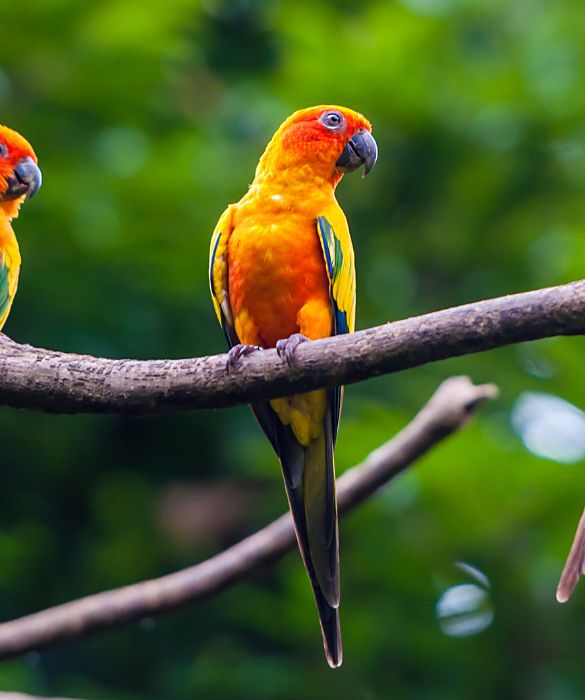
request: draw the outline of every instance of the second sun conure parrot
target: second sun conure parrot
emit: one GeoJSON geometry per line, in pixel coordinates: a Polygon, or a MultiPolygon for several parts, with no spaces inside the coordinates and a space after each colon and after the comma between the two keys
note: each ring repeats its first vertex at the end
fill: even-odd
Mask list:
{"type": "MultiPolygon", "coordinates": [[[[210,284],[215,310],[229,344],[228,369],[237,363],[241,356],[257,348],[274,348],[290,364],[294,362],[294,351],[300,342],[354,331],[355,318],[355,274],[353,249],[346,219],[333,192],[344,174],[364,166],[364,176],[373,168],[378,155],[368,119],[353,110],[336,106],[318,106],[294,112],[277,130],[260,159],[253,182],[240,202],[230,205],[221,216],[212,237],[210,252],[210,284]]],[[[342,649],[338,611],[340,595],[338,529],[333,455],[342,401],[341,386],[253,404],[252,410],[280,460],[300,551],[314,592],[320,620],[327,660],[333,668],[342,664],[342,649]]]]}
{"type": "Polygon", "coordinates": [[[33,196],[41,186],[42,179],[35,154],[30,144],[15,131],[0,125],[0,330],[3,327],[9,314],[17,287],[21,260],[17,241],[10,222],[18,216],[20,207],[24,200],[33,196]]]}

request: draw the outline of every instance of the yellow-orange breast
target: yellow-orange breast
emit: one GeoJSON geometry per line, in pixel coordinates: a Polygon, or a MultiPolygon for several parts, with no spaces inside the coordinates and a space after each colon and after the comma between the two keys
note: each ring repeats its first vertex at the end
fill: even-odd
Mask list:
{"type": "Polygon", "coordinates": [[[300,331],[312,339],[331,335],[332,327],[328,281],[322,249],[314,219],[303,212],[279,211],[249,211],[245,209],[235,216],[235,224],[228,243],[229,298],[240,343],[257,344],[263,347],[272,347],[280,340],[300,331]]]}

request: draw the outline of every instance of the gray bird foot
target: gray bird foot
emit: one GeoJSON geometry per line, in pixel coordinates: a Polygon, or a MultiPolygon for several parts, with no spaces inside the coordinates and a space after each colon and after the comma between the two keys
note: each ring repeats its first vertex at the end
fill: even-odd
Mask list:
{"type": "Polygon", "coordinates": [[[296,333],[285,339],[278,340],[275,347],[278,355],[286,361],[289,367],[294,367],[294,353],[299,345],[309,340],[310,339],[300,333],[296,333]]]}
{"type": "Polygon", "coordinates": [[[238,344],[229,349],[226,365],[226,369],[228,374],[238,365],[241,358],[263,349],[261,347],[253,345],[238,344]]]}

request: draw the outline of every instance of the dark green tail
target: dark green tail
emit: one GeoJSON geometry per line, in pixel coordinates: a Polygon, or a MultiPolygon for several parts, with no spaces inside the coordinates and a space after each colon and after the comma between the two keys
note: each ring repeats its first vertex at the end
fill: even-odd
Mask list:
{"type": "Polygon", "coordinates": [[[334,442],[331,409],[331,401],[328,401],[323,433],[307,447],[303,447],[296,439],[291,429],[283,425],[268,403],[252,406],[253,410],[261,426],[271,442],[280,460],[288,499],[295,527],[298,544],[313,590],[317,605],[323,637],[326,656],[331,667],[339,667],[342,662],[342,647],[338,609],[340,593],[339,560],[339,546],[333,453],[334,442]]]}

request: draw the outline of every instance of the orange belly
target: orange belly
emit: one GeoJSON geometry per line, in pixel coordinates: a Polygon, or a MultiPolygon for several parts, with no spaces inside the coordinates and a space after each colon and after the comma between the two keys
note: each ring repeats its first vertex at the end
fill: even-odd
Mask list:
{"type": "Polygon", "coordinates": [[[315,223],[295,214],[279,217],[255,217],[237,223],[230,237],[228,247],[229,285],[229,298],[240,342],[247,344],[257,344],[263,347],[273,347],[279,339],[301,332],[313,339],[330,335],[332,331],[329,288],[324,259],[315,223]]]}

